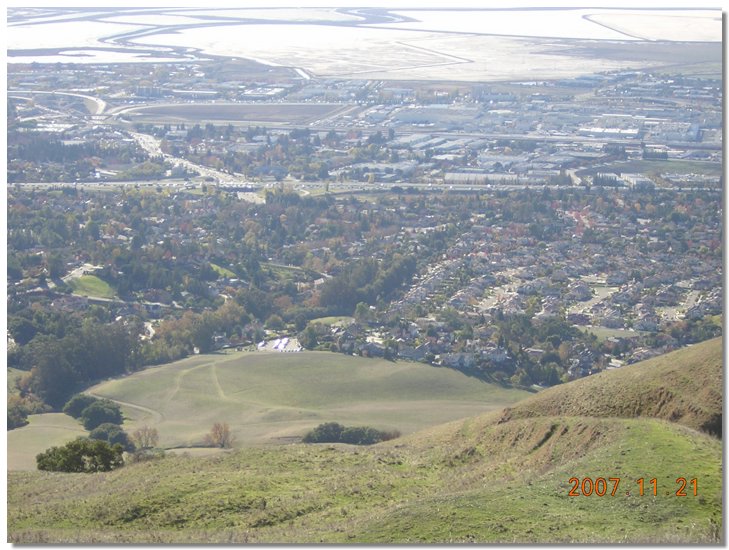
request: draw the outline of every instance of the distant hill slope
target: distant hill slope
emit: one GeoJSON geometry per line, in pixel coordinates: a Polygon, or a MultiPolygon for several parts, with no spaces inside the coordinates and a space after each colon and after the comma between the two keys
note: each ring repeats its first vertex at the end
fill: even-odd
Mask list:
{"type": "Polygon", "coordinates": [[[504,407],[528,397],[529,392],[489,384],[456,371],[413,362],[363,358],[328,352],[276,353],[265,352],[236,352],[197,356],[141,371],[132,375],[102,383],[88,390],[91,394],[120,402],[127,419],[125,428],[132,431],[141,424],[148,424],[158,429],[162,447],[186,447],[199,445],[215,421],[228,422],[240,448],[247,445],[292,442],[320,423],[333,421],[348,425],[365,425],[408,433],[430,426],[504,407]]]}
{"type": "MultiPolygon", "coordinates": [[[[107,542],[194,543],[296,542],[433,543],[466,542],[497,543],[722,543],[722,444],[719,439],[663,417],[668,407],[713,414],[715,403],[703,406],[691,400],[666,399],[666,406],[654,408],[650,396],[703,390],[715,384],[718,342],[710,342],[654,361],[603,374],[592,408],[580,403],[589,397],[587,379],[541,393],[509,409],[440,425],[372,447],[287,444],[273,448],[249,448],[205,458],[175,456],[94,475],[11,471],[8,476],[8,537],[11,542],[37,543],[44,542],[99,543],[107,542]],[[635,418],[617,418],[613,411],[637,414],[635,418]],[[687,479],[686,496],[681,496],[681,478],[687,479]],[[651,479],[656,479],[656,495],[652,493],[651,479]],[[590,496],[581,494],[585,486],[593,492],[590,496]],[[643,392],[643,387],[655,388],[653,394],[643,392]],[[557,407],[558,399],[572,405],[557,407]]],[[[694,417],[682,413],[677,420],[694,417]]]]}
{"type": "Polygon", "coordinates": [[[539,416],[642,417],[651,417],[664,419],[721,437],[722,426],[723,362],[721,337],[708,341],[642,362],[605,372],[548,389],[505,410],[501,420],[539,416]]]}
{"type": "MultiPolygon", "coordinates": [[[[413,362],[362,358],[327,352],[279,353],[263,352],[231,352],[196,356],[101,383],[87,390],[93,395],[114,400],[121,405],[125,418],[124,428],[129,434],[145,424],[157,428],[162,448],[193,448],[201,444],[215,422],[227,422],[236,439],[235,447],[265,444],[291,443],[319,424],[333,421],[349,426],[368,425],[383,430],[397,430],[405,434],[453,420],[503,408],[529,396],[529,392],[487,383],[457,371],[413,362]]],[[[35,470],[35,454],[46,450],[45,432],[34,435],[43,421],[42,414],[30,425],[8,433],[10,469],[35,470]]],[[[79,435],[68,431],[68,439],[79,435]]],[[[54,445],[65,443],[54,438],[54,445]]]]}

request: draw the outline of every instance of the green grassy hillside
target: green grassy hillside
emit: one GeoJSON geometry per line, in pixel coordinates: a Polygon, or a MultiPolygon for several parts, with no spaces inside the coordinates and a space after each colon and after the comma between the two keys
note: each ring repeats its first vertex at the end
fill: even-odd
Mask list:
{"type": "MultiPolygon", "coordinates": [[[[8,479],[8,530],[10,542],[220,542],[364,542],[371,543],[446,542],[717,543],[722,543],[722,447],[721,440],[673,421],[645,416],[664,413],[647,405],[666,391],[658,381],[671,378],[655,361],[604,374],[599,390],[610,396],[614,409],[567,407],[558,414],[540,405],[541,394],[514,406],[510,415],[499,410],[422,430],[402,438],[366,448],[341,445],[292,445],[246,448],[203,458],[175,456],[94,475],[10,471],[8,479]],[[606,479],[605,495],[569,496],[573,479],[606,479]],[[654,394],[629,392],[623,374],[634,368],[648,370],[639,385],[654,388],[654,394]],[[640,410],[642,417],[617,419],[610,411],[640,410]],[[687,479],[686,496],[677,495],[679,478],[687,479]],[[646,403],[638,407],[630,405],[637,395],[646,403]],[[639,479],[643,479],[644,494],[640,495],[639,479]],[[519,417],[521,406],[530,412],[519,417]],[[656,479],[654,496],[650,479],[656,479]],[[696,480],[696,496],[690,480],[696,480]]],[[[716,342],[709,342],[668,357],[665,363],[685,375],[685,385],[676,380],[670,387],[675,394],[713,383],[712,373],[721,369],[721,357],[714,354],[716,342]]],[[[575,404],[588,397],[584,380],[559,387],[561,399],[575,404]]]]}
{"type": "Polygon", "coordinates": [[[437,368],[417,363],[367,359],[324,352],[283,353],[243,352],[192,357],[172,364],[149,369],[124,378],[105,382],[90,389],[88,393],[120,402],[127,420],[124,427],[129,431],[142,424],[157,427],[162,447],[185,447],[199,445],[215,421],[229,422],[238,446],[287,442],[323,422],[334,421],[349,425],[365,425],[407,433],[433,425],[504,407],[531,394],[486,383],[450,369],[437,368]]]}
{"type": "Polygon", "coordinates": [[[9,473],[8,520],[10,541],[21,542],[479,542],[707,542],[716,540],[721,526],[721,444],[714,438],[659,420],[552,418],[522,419],[501,424],[489,415],[466,422],[443,438],[443,432],[430,434],[432,446],[423,446],[423,437],[366,448],[324,445],[287,445],[275,449],[249,448],[208,458],[172,457],[94,475],[33,472],[9,473]],[[621,478],[616,495],[568,497],[571,477],[621,478]],[[698,478],[698,496],[677,497],[676,477],[698,478]],[[658,478],[659,495],[638,495],[637,478],[658,478]]]}
{"type": "Polygon", "coordinates": [[[506,410],[503,419],[551,415],[607,417],[637,417],[641,416],[662,418],[717,435],[721,435],[723,402],[722,343],[721,337],[616,370],[612,370],[548,389],[506,410]]]}

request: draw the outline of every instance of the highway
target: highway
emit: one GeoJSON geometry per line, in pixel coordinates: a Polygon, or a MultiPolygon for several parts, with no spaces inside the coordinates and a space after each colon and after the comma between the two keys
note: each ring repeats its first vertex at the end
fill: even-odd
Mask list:
{"type": "Polygon", "coordinates": [[[26,90],[9,90],[7,94],[17,96],[42,94],[53,95],[62,95],[81,98],[85,100],[93,102],[96,106],[95,111],[90,115],[95,116],[99,116],[104,115],[108,104],[102,99],[97,97],[84,94],[70,92],[54,91],[26,90]]]}
{"type": "Polygon", "coordinates": [[[212,178],[213,182],[243,185],[253,185],[245,176],[236,174],[231,174],[200,165],[183,158],[173,156],[162,151],[160,145],[161,140],[149,135],[135,132],[128,132],[149,155],[154,157],[161,156],[164,160],[174,164],[180,165],[189,170],[197,172],[204,178],[212,178]]]}

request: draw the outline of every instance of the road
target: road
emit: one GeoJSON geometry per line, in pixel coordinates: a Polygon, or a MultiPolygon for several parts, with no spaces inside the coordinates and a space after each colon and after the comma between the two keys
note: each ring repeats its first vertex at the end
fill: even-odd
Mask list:
{"type": "Polygon", "coordinates": [[[210,178],[215,182],[223,184],[234,184],[244,186],[255,186],[245,176],[236,174],[231,174],[194,163],[186,159],[174,156],[163,152],[160,145],[161,140],[147,134],[132,132],[128,133],[150,156],[157,157],[161,156],[164,160],[173,164],[183,166],[185,169],[199,173],[203,178],[210,178]]]}
{"type": "Polygon", "coordinates": [[[222,172],[209,167],[196,164],[186,159],[174,156],[163,152],[160,146],[161,140],[149,135],[135,132],[129,132],[130,136],[136,140],[137,142],[150,156],[157,157],[161,156],[164,160],[173,164],[183,166],[185,169],[199,173],[203,178],[212,178],[213,181],[220,183],[237,183],[243,185],[250,183],[243,177],[222,172]]]}
{"type": "MultiPolygon", "coordinates": [[[[517,141],[534,141],[590,145],[607,143],[625,145],[636,145],[640,143],[637,139],[594,137],[574,135],[555,135],[543,133],[515,134],[508,134],[488,132],[448,132],[435,130],[428,133],[435,137],[486,139],[499,139],[517,141]]],[[[96,108],[92,115],[109,121],[113,118],[148,105],[121,105],[107,109],[107,103],[101,98],[73,92],[29,90],[9,90],[7,93],[19,96],[37,94],[55,94],[79,97],[96,104],[96,108]]],[[[334,123],[334,119],[350,111],[346,109],[333,115],[312,123],[297,124],[288,122],[284,123],[269,122],[265,125],[272,127],[284,126],[290,129],[315,127],[319,130],[326,131],[330,130],[341,131],[343,127],[334,123]]],[[[695,149],[712,150],[722,150],[722,143],[674,143],[654,142],[647,140],[645,145],[665,145],[695,149]]],[[[402,136],[412,134],[423,133],[423,129],[415,129],[398,128],[398,135],[402,136]]],[[[374,126],[360,129],[370,133],[382,131],[383,127],[374,126]]],[[[164,105],[185,105],[177,103],[165,103],[164,105]]],[[[230,179],[230,175],[225,174],[225,180],[230,179]]],[[[351,105],[357,108],[361,105],[351,105]]],[[[575,175],[571,174],[574,182],[575,175]]]]}
{"type": "Polygon", "coordinates": [[[170,309],[183,310],[190,309],[194,310],[197,308],[186,308],[174,302],[170,305],[159,302],[137,301],[134,300],[128,301],[117,298],[108,298],[93,296],[87,296],[88,302],[96,303],[124,305],[140,305],[148,307],[156,307],[170,309]]]}
{"type": "Polygon", "coordinates": [[[8,94],[18,95],[17,96],[41,94],[58,95],[62,95],[82,98],[82,99],[93,102],[96,106],[94,112],[90,113],[94,116],[100,116],[104,114],[108,105],[103,99],[89,95],[71,92],[52,91],[30,90],[17,90],[15,91],[8,91],[8,94]]]}
{"type": "MultiPolygon", "coordinates": [[[[161,149],[160,140],[150,135],[126,130],[150,156],[160,157],[173,164],[198,173],[210,181],[223,185],[228,184],[255,187],[262,185],[249,181],[243,174],[231,174],[194,163],[186,159],[165,153],[161,149]]],[[[445,132],[433,131],[427,133],[435,137],[487,139],[499,139],[525,141],[563,142],[589,144],[600,143],[635,144],[637,140],[629,139],[609,139],[570,135],[526,134],[505,134],[486,132],[445,132]]],[[[139,109],[139,105],[124,105],[107,109],[107,104],[103,99],[79,93],[29,90],[7,92],[18,96],[38,94],[57,94],[78,97],[94,102],[96,106],[93,116],[109,121],[128,110],[139,109]]],[[[417,188],[423,190],[443,190],[466,191],[494,189],[512,189],[539,188],[539,185],[510,185],[480,186],[469,184],[435,185],[428,183],[397,182],[393,185],[417,188]]],[[[336,118],[360,108],[360,105],[353,105],[310,124],[286,124],[288,128],[308,128],[315,127],[319,130],[335,130],[342,131],[342,127],[334,123],[336,118]]],[[[370,185],[351,182],[342,184],[330,183],[330,190],[339,192],[376,191],[385,190],[389,185],[370,185]]],[[[572,181],[572,188],[584,182],[574,169],[567,172],[572,181]]],[[[254,193],[241,193],[238,198],[252,202],[260,202],[260,198],[254,193]]],[[[706,144],[691,144],[692,148],[717,149],[722,145],[706,144]]],[[[422,133],[420,129],[407,129],[399,128],[398,135],[422,133]]],[[[307,184],[302,183],[297,186],[306,193],[310,188],[307,184]]],[[[381,128],[373,127],[362,129],[373,133],[381,128]]],[[[311,189],[321,188],[321,184],[315,184],[311,189]]],[[[714,189],[692,188],[692,190],[712,190],[714,189]]],[[[271,122],[270,126],[274,127],[278,125],[271,122]]]]}

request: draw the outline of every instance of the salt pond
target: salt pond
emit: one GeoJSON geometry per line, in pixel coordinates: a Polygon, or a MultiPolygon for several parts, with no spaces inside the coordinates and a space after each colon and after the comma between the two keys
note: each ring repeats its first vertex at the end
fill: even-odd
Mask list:
{"type": "Polygon", "coordinates": [[[57,23],[48,14],[38,14],[43,25],[32,25],[33,18],[8,24],[7,47],[19,55],[7,58],[9,62],[80,62],[169,61],[174,58],[170,46],[191,55],[191,48],[201,54],[252,59],[267,64],[293,67],[321,77],[392,79],[443,79],[472,81],[565,78],[608,70],[630,69],[674,63],[670,49],[660,56],[624,55],[609,44],[633,44],[637,47],[655,41],[670,45],[670,41],[722,42],[720,9],[683,10],[584,8],[546,9],[474,9],[462,10],[396,9],[386,13],[402,21],[362,25],[362,21],[383,21],[358,10],[337,11],[331,8],[272,9],[263,7],[254,9],[198,10],[187,8],[156,9],[147,14],[117,12],[95,15],[95,20],[73,21],[68,13],[57,14],[57,23]],[[127,32],[148,29],[143,35],[131,38],[127,32]],[[84,51],[53,51],[81,47],[84,51]],[[46,57],[38,54],[39,49],[48,49],[46,57]],[[103,50],[114,45],[122,51],[103,50]],[[23,57],[22,50],[34,51],[23,57]]]}

